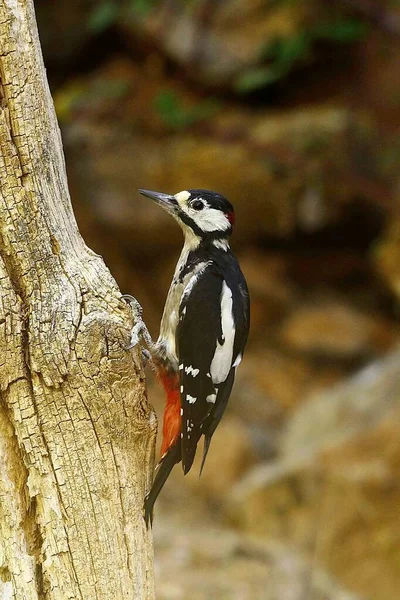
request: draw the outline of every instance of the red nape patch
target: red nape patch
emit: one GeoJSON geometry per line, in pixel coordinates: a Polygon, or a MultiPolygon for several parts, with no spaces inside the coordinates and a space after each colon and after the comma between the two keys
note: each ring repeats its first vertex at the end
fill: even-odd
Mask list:
{"type": "Polygon", "coordinates": [[[177,374],[168,373],[164,371],[160,371],[158,375],[166,393],[166,404],[164,412],[163,427],[163,439],[161,451],[161,456],[163,456],[167,451],[177,440],[180,434],[181,428],[181,416],[180,411],[181,409],[179,387],[179,379],[177,374]]]}
{"type": "Polygon", "coordinates": [[[229,211],[231,212],[226,213],[226,215],[228,219],[231,224],[232,228],[235,224],[235,213],[233,211],[229,211]]]}

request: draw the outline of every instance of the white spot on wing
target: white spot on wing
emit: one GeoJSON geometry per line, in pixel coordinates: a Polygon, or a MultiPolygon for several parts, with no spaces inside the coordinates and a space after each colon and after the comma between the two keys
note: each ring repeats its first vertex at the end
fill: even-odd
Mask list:
{"type": "Polygon", "coordinates": [[[210,395],[209,394],[206,398],[206,401],[210,403],[213,403],[214,404],[216,400],[216,395],[215,393],[210,395]]]}
{"type": "Polygon", "coordinates": [[[179,366],[179,370],[183,370],[184,366],[185,365],[181,364],[179,366]]]}
{"type": "Polygon", "coordinates": [[[181,386],[180,387],[180,393],[183,393],[184,389],[183,385],[181,386]]]}
{"type": "Polygon", "coordinates": [[[211,364],[210,371],[213,382],[216,384],[223,382],[227,377],[231,368],[233,355],[233,349],[235,334],[235,330],[232,309],[233,302],[232,299],[232,292],[224,280],[221,295],[221,320],[223,345],[217,341],[216,349],[211,364]]]}
{"type": "Polygon", "coordinates": [[[190,365],[185,367],[185,373],[189,375],[190,374],[194,377],[198,376],[199,370],[198,368],[194,369],[193,366],[190,365]]]}
{"type": "Polygon", "coordinates": [[[187,394],[186,396],[186,400],[190,403],[188,404],[194,404],[196,402],[197,398],[192,396],[189,394],[187,394]]]}

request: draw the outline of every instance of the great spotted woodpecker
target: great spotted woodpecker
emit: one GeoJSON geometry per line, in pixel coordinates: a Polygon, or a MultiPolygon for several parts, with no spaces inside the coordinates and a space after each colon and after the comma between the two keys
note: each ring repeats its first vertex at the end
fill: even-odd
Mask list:
{"type": "Polygon", "coordinates": [[[212,437],[224,412],[233,386],[236,370],[242,359],[249,328],[249,298],[247,285],[238,263],[229,246],[229,238],[235,222],[234,209],[225,197],[217,193],[200,189],[193,189],[170,195],[141,189],[139,193],[152,199],[178,221],[184,233],[184,246],[177,264],[164,309],[158,341],[154,344],[141,318],[141,308],[132,296],[124,296],[136,309],[136,324],[132,331],[130,348],[137,344],[141,336],[147,344],[154,366],[166,392],[161,455],[153,485],[145,500],[144,511],[147,524],[152,521],[154,503],[174,465],[182,461],[184,475],[191,469],[200,437],[204,435],[204,448],[200,473],[203,468],[212,437]]]}

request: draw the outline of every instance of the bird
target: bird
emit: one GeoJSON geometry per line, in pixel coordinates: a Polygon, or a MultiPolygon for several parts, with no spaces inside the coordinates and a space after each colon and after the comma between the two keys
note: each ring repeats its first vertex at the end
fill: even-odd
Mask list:
{"type": "Polygon", "coordinates": [[[236,371],[242,359],[249,332],[250,306],[248,287],[238,262],[230,247],[229,240],[235,225],[235,213],[232,204],[220,193],[202,189],[187,189],[173,195],[140,188],[139,193],[151,199],[177,221],[184,233],[184,243],[167,296],[157,341],[154,343],[142,318],[142,308],[133,296],[124,295],[123,299],[130,303],[135,314],[135,324],[131,332],[129,348],[134,347],[142,338],[148,349],[144,351],[145,359],[149,357],[166,394],[166,402],[163,418],[163,438],[160,457],[153,484],[144,501],[144,517],[147,525],[152,524],[154,504],[173,467],[181,461],[184,474],[188,473],[192,466],[200,438],[205,437],[200,473],[203,469],[212,438],[226,408],[234,382],[236,371]]]}

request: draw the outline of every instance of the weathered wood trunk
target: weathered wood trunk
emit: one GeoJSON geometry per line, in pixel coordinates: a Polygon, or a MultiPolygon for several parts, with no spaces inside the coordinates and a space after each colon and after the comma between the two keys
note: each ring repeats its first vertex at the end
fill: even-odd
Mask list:
{"type": "Polygon", "coordinates": [[[151,533],[146,530],[142,516],[143,498],[152,470],[156,420],[146,401],[144,377],[138,352],[125,351],[132,319],[114,281],[100,257],[86,247],[77,229],[68,194],[61,140],[41,56],[32,0],[2,0],[0,4],[0,394],[0,598],[20,600],[133,600],[154,598],[151,533]]]}

